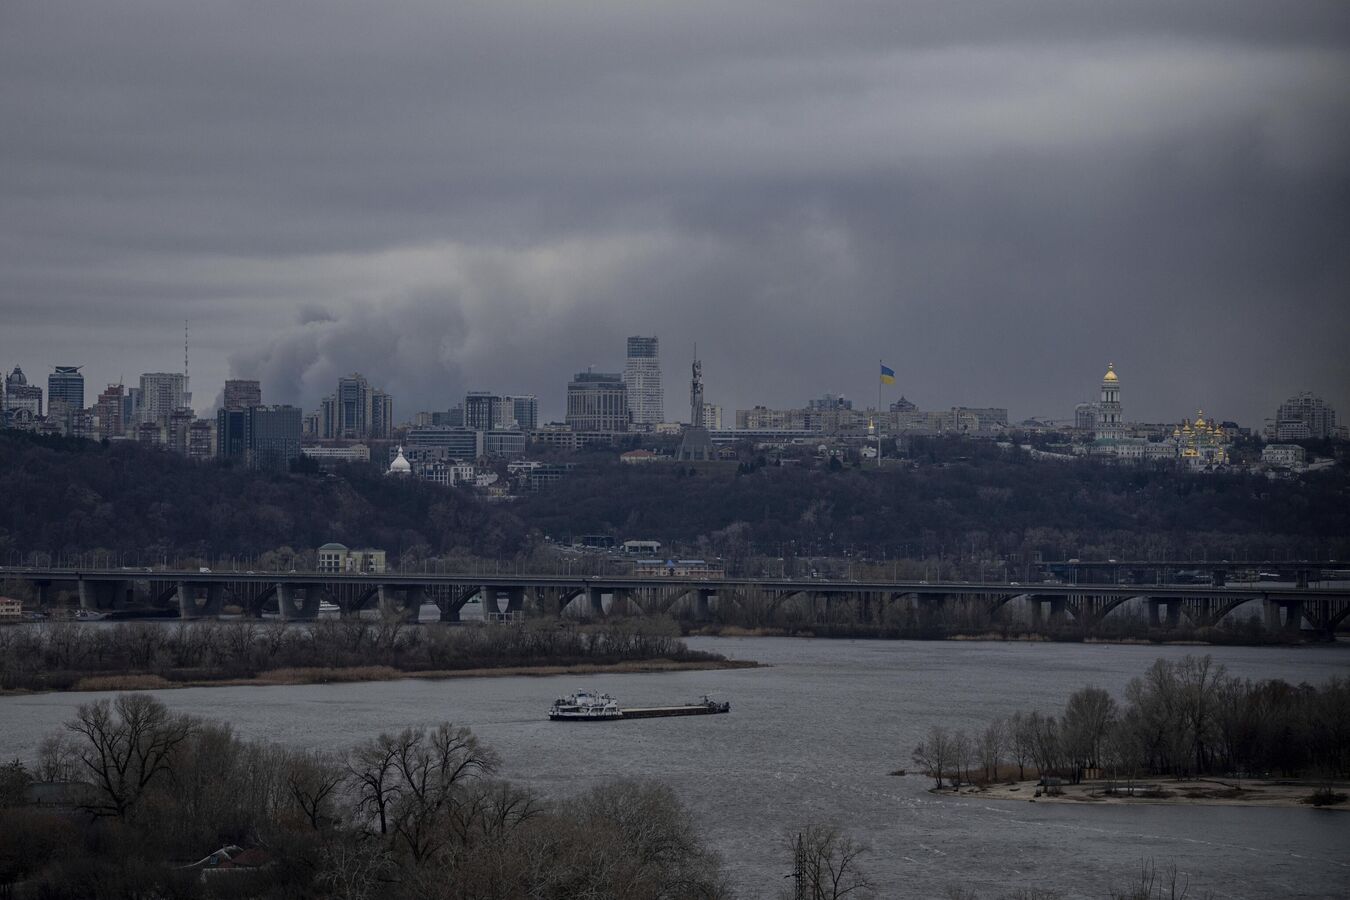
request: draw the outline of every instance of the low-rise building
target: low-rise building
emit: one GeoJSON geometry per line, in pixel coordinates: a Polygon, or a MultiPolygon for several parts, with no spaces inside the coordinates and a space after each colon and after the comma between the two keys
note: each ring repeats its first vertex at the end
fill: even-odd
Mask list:
{"type": "Polygon", "coordinates": [[[317,550],[317,570],[322,573],[336,574],[343,573],[382,573],[386,571],[386,554],[384,550],[368,549],[350,549],[339,543],[324,544],[317,550]]]}
{"type": "Polygon", "coordinates": [[[693,559],[649,560],[642,559],[634,561],[635,573],[640,576],[690,578],[722,578],[725,574],[724,567],[719,563],[711,563],[701,559],[693,559]]]}
{"type": "Polygon", "coordinates": [[[619,459],[621,463],[631,465],[655,462],[659,457],[654,452],[643,449],[636,449],[619,454],[619,459]]]}
{"type": "Polygon", "coordinates": [[[21,601],[15,598],[0,596],[0,621],[10,621],[22,618],[23,613],[21,601]]]}
{"type": "Polygon", "coordinates": [[[1296,444],[1267,444],[1262,451],[1262,462],[1270,466],[1293,469],[1300,468],[1306,466],[1306,449],[1296,444]]]}

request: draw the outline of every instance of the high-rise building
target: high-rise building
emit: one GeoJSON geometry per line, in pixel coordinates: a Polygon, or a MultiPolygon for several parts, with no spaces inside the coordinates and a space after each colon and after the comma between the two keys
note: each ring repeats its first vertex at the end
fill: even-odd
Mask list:
{"type": "Polygon", "coordinates": [[[81,366],[56,366],[54,372],[48,376],[48,402],[63,401],[71,411],[77,411],[84,408],[84,376],[80,373],[81,366]]]}
{"type": "Polygon", "coordinates": [[[392,396],[381,390],[376,389],[371,391],[371,413],[369,437],[376,439],[387,439],[392,435],[394,428],[394,416],[392,396]]]}
{"type": "Polygon", "coordinates": [[[533,395],[520,395],[506,398],[516,425],[520,430],[530,431],[538,428],[538,398],[533,395]]]}
{"type": "Polygon", "coordinates": [[[565,422],[574,431],[628,431],[630,422],[626,387],[620,374],[587,371],[577,374],[567,387],[567,408],[565,422]]]}
{"type": "Polygon", "coordinates": [[[475,391],[467,393],[463,405],[463,423],[464,427],[482,431],[490,431],[502,426],[505,409],[504,398],[489,392],[475,391]]]}
{"type": "Polygon", "coordinates": [[[1322,398],[1310,392],[1302,392],[1288,399],[1278,408],[1274,421],[1267,424],[1267,439],[1284,441],[1328,438],[1334,435],[1336,428],[1336,416],[1334,408],[1326,404],[1322,398]]]}
{"type": "Polygon", "coordinates": [[[1122,409],[1120,395],[1120,384],[1118,376],[1115,372],[1113,364],[1109,364],[1102,381],[1100,402],[1097,410],[1095,434],[1098,439],[1119,439],[1123,432],[1122,409]]]}
{"type": "Polygon", "coordinates": [[[222,405],[225,410],[245,410],[253,406],[258,406],[262,405],[260,382],[256,380],[233,379],[225,382],[222,405]]]}
{"type": "Polygon", "coordinates": [[[649,428],[664,421],[664,400],[659,353],[658,337],[630,336],[627,340],[627,351],[623,380],[627,390],[627,400],[633,425],[649,428]]]}
{"type": "Polygon", "coordinates": [[[248,411],[244,409],[235,409],[223,408],[217,411],[216,436],[216,453],[219,458],[246,461],[248,448],[248,411]]]}
{"type": "Polygon", "coordinates": [[[122,384],[108,386],[99,396],[94,409],[98,421],[97,430],[98,437],[110,439],[122,437],[125,433],[126,420],[124,413],[125,388],[122,384]]]}
{"type": "Polygon", "coordinates": [[[393,401],[390,395],[380,390],[371,388],[366,378],[358,372],[340,379],[336,393],[323,399],[320,412],[320,436],[326,439],[361,440],[372,438],[387,438],[393,430],[393,401]]]}
{"type": "Polygon", "coordinates": [[[206,419],[196,419],[189,425],[186,451],[187,457],[199,460],[206,460],[215,455],[215,431],[213,423],[206,419]]]}
{"type": "Polygon", "coordinates": [[[140,376],[140,421],[154,423],[167,423],[174,410],[191,406],[191,395],[188,391],[188,378],[182,373],[162,373],[145,373],[140,376]]]}
{"type": "Polygon", "coordinates": [[[247,410],[248,460],[250,467],[258,469],[284,470],[291,460],[301,455],[300,447],[302,410],[298,407],[287,405],[255,406],[247,410]]]}

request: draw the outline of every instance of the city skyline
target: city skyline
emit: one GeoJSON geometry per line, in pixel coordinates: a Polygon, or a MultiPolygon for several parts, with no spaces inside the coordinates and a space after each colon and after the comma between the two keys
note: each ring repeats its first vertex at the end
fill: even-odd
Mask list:
{"type": "Polygon", "coordinates": [[[1248,2],[1133,5],[1109,11],[1045,0],[1010,9],[973,4],[866,5],[842,16],[832,4],[803,4],[780,16],[699,3],[658,6],[644,17],[600,7],[495,6],[469,14],[412,3],[329,7],[317,40],[309,17],[281,9],[207,10],[178,3],[123,16],[100,4],[13,2],[0,38],[1,114],[22,126],[0,149],[1,361],[35,368],[80,363],[91,386],[179,368],[183,319],[192,320],[192,378],[203,410],[227,378],[260,378],[274,400],[311,406],[341,375],[358,369],[414,410],[480,387],[537,393],[550,418],[562,409],[566,374],[590,365],[619,372],[626,335],[660,334],[669,385],[699,345],[711,396],[725,408],[788,404],[827,390],[865,399],[874,388],[862,359],[886,358],[905,394],[931,407],[1000,403],[1021,416],[1058,414],[1085,399],[1103,361],[1128,369],[1138,416],[1163,420],[1203,404],[1252,421],[1300,389],[1350,409],[1350,323],[1344,159],[1350,156],[1350,17],[1343,4],[1311,2],[1289,9],[1248,2]]]}
{"type": "MultiPolygon", "coordinates": [[[[1324,399],[1332,408],[1340,408],[1333,398],[1337,392],[1299,386],[1275,391],[1280,398],[1267,409],[1259,410],[1250,418],[1239,416],[1202,398],[1188,404],[1174,399],[1171,405],[1157,400],[1141,402],[1135,386],[1138,376],[1126,370],[1124,377],[1129,383],[1129,407],[1123,422],[1175,422],[1194,415],[1199,410],[1208,409],[1229,420],[1258,431],[1267,420],[1275,418],[1276,410],[1292,396],[1310,393],[1324,399]],[[1139,413],[1140,406],[1148,409],[1174,405],[1176,411],[1154,416],[1139,413]]],[[[882,410],[904,397],[921,408],[938,410],[992,403],[1007,404],[1010,424],[1033,418],[1073,424],[1076,408],[1094,404],[1100,380],[1098,376],[1088,378],[1080,388],[1081,398],[1064,409],[1026,413],[1003,397],[960,398],[950,403],[933,403],[910,392],[898,378],[896,384],[883,387],[882,410]]],[[[480,384],[444,398],[438,405],[412,405],[393,391],[375,391],[383,396],[392,397],[395,404],[392,425],[408,424],[419,413],[443,412],[465,402],[466,396],[495,394],[509,400],[523,396],[546,397],[555,394],[561,395],[556,408],[539,404],[537,422],[563,422],[566,416],[567,385],[574,375],[560,375],[562,390],[550,382],[550,390],[517,391],[512,393],[488,390],[480,384]]],[[[795,409],[807,406],[811,397],[822,394],[847,399],[859,408],[874,408],[875,400],[868,400],[867,387],[855,393],[826,390],[819,385],[805,397],[789,397],[777,404],[758,400],[743,404],[718,403],[718,407],[729,412],[764,407],[771,409],[795,409]]],[[[192,405],[198,415],[214,416],[215,412],[228,406],[226,384],[260,384],[260,379],[235,376],[222,383],[220,389],[210,388],[203,393],[213,398],[208,405],[192,405]]],[[[269,403],[298,406],[308,414],[322,411],[324,401],[332,391],[331,387],[318,398],[280,398],[263,383],[262,389],[268,391],[269,403]]],[[[145,376],[182,376],[173,372],[145,372],[120,382],[99,383],[96,379],[85,378],[90,407],[104,387],[116,387],[119,383],[131,389],[145,376]]],[[[666,398],[666,422],[682,422],[688,414],[679,408],[672,413],[670,406],[676,402],[666,398]]],[[[737,394],[735,386],[718,385],[718,393],[737,394]]],[[[874,365],[868,363],[869,378],[875,379],[874,365]]],[[[663,360],[662,377],[665,378],[665,366],[676,363],[663,360]]],[[[350,371],[336,379],[335,384],[352,375],[350,371]]],[[[64,365],[48,367],[54,371],[71,367],[64,365]]],[[[1108,362],[1109,369],[1120,371],[1114,362],[1108,362]]],[[[12,365],[4,368],[5,374],[14,369],[12,365]]],[[[354,370],[359,376],[363,367],[359,366],[354,370]]],[[[49,401],[44,397],[43,412],[49,401]]],[[[89,366],[76,366],[85,371],[89,366]]]]}

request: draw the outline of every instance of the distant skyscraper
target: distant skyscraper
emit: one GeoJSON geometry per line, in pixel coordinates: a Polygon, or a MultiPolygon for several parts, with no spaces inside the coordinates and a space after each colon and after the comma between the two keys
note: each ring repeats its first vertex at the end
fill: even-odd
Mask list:
{"type": "Polygon", "coordinates": [[[1123,426],[1119,379],[1114,370],[1113,364],[1109,364],[1102,382],[1100,403],[1098,408],[1095,430],[1097,438],[1106,438],[1111,439],[1120,438],[1123,432],[1123,426]]]}
{"type": "Polygon", "coordinates": [[[1304,392],[1288,399],[1278,408],[1273,426],[1267,425],[1267,435],[1269,439],[1287,440],[1320,439],[1332,436],[1336,427],[1336,416],[1334,408],[1326,404],[1322,398],[1309,392],[1304,392]]]}
{"type": "Polygon", "coordinates": [[[216,454],[220,459],[246,460],[248,448],[248,413],[246,409],[223,408],[217,411],[216,444],[216,454]]]}
{"type": "Polygon", "coordinates": [[[577,374],[567,387],[567,408],[565,422],[574,431],[628,431],[630,422],[630,415],[627,402],[627,390],[621,375],[617,373],[598,373],[589,371],[577,374]]]}
{"type": "Polygon", "coordinates": [[[98,422],[97,431],[99,437],[108,439],[122,437],[125,432],[126,418],[124,412],[125,391],[122,384],[108,386],[99,396],[94,408],[98,422]]]}
{"type": "Polygon", "coordinates": [[[187,389],[187,376],[182,373],[145,373],[140,376],[140,416],[142,422],[157,423],[167,423],[174,410],[190,406],[191,396],[187,389]]]}
{"type": "Polygon", "coordinates": [[[363,374],[355,373],[340,379],[336,393],[323,399],[320,412],[320,433],[322,438],[353,440],[388,437],[393,427],[393,401],[390,395],[378,389],[372,389],[363,374]]]}
{"type": "Polygon", "coordinates": [[[644,427],[651,427],[664,421],[664,397],[662,385],[658,337],[630,336],[627,340],[627,354],[623,378],[627,388],[628,404],[633,424],[644,427]]]}
{"type": "Polygon", "coordinates": [[[247,410],[248,458],[250,467],[260,469],[281,470],[286,468],[289,461],[301,455],[300,445],[302,418],[302,410],[298,407],[286,405],[256,406],[247,410]]]}
{"type": "Polygon", "coordinates": [[[523,395],[506,398],[511,408],[511,412],[517,426],[524,431],[530,431],[538,428],[538,399],[533,395],[523,395]]]}
{"type": "Polygon", "coordinates": [[[48,376],[48,402],[63,401],[73,411],[84,409],[84,377],[80,372],[81,366],[57,366],[54,373],[48,376]]]}
{"type": "Polygon", "coordinates": [[[260,382],[256,380],[227,380],[224,387],[223,400],[223,408],[229,410],[245,410],[250,407],[262,405],[260,382]]]}
{"type": "Polygon", "coordinates": [[[473,391],[466,395],[463,406],[463,423],[464,427],[482,431],[489,431],[501,426],[504,413],[504,402],[502,397],[485,391],[473,391]]]}

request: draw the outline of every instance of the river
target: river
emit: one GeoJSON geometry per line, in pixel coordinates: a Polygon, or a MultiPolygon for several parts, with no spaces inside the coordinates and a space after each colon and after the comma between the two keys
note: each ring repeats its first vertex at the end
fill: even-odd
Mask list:
{"type": "MultiPolygon", "coordinates": [[[[469,726],[503,756],[505,776],[557,798],[617,776],[648,776],[669,782],[698,818],[709,841],[721,852],[741,897],[776,897],[791,866],[783,836],[810,822],[834,821],[871,848],[861,861],[883,897],[938,897],[959,884],[988,899],[1018,888],[1050,888],[1069,898],[1102,898],[1136,878],[1143,860],[1175,866],[1190,881],[1192,898],[1210,891],[1215,898],[1341,897],[1350,892],[1350,812],[1303,809],[1035,804],[932,796],[927,778],[887,776],[886,772],[910,765],[909,752],[933,723],[976,731],[992,718],[1020,708],[1058,712],[1071,691],[1091,682],[1121,696],[1125,684],[1157,658],[1208,652],[1237,676],[1317,682],[1350,674],[1350,647],[1169,647],[1035,643],[851,641],[760,638],[695,638],[690,646],[770,664],[760,669],[592,677],[417,680],[335,685],[182,689],[159,693],[169,707],[231,722],[240,734],[298,746],[342,749],[377,732],[446,719],[469,726]],[[608,723],[550,723],[544,715],[553,698],[582,686],[605,691],[634,706],[687,701],[706,693],[732,701],[731,715],[608,723]]],[[[0,697],[0,759],[29,756],[42,735],[58,727],[91,693],[0,697]]]]}

